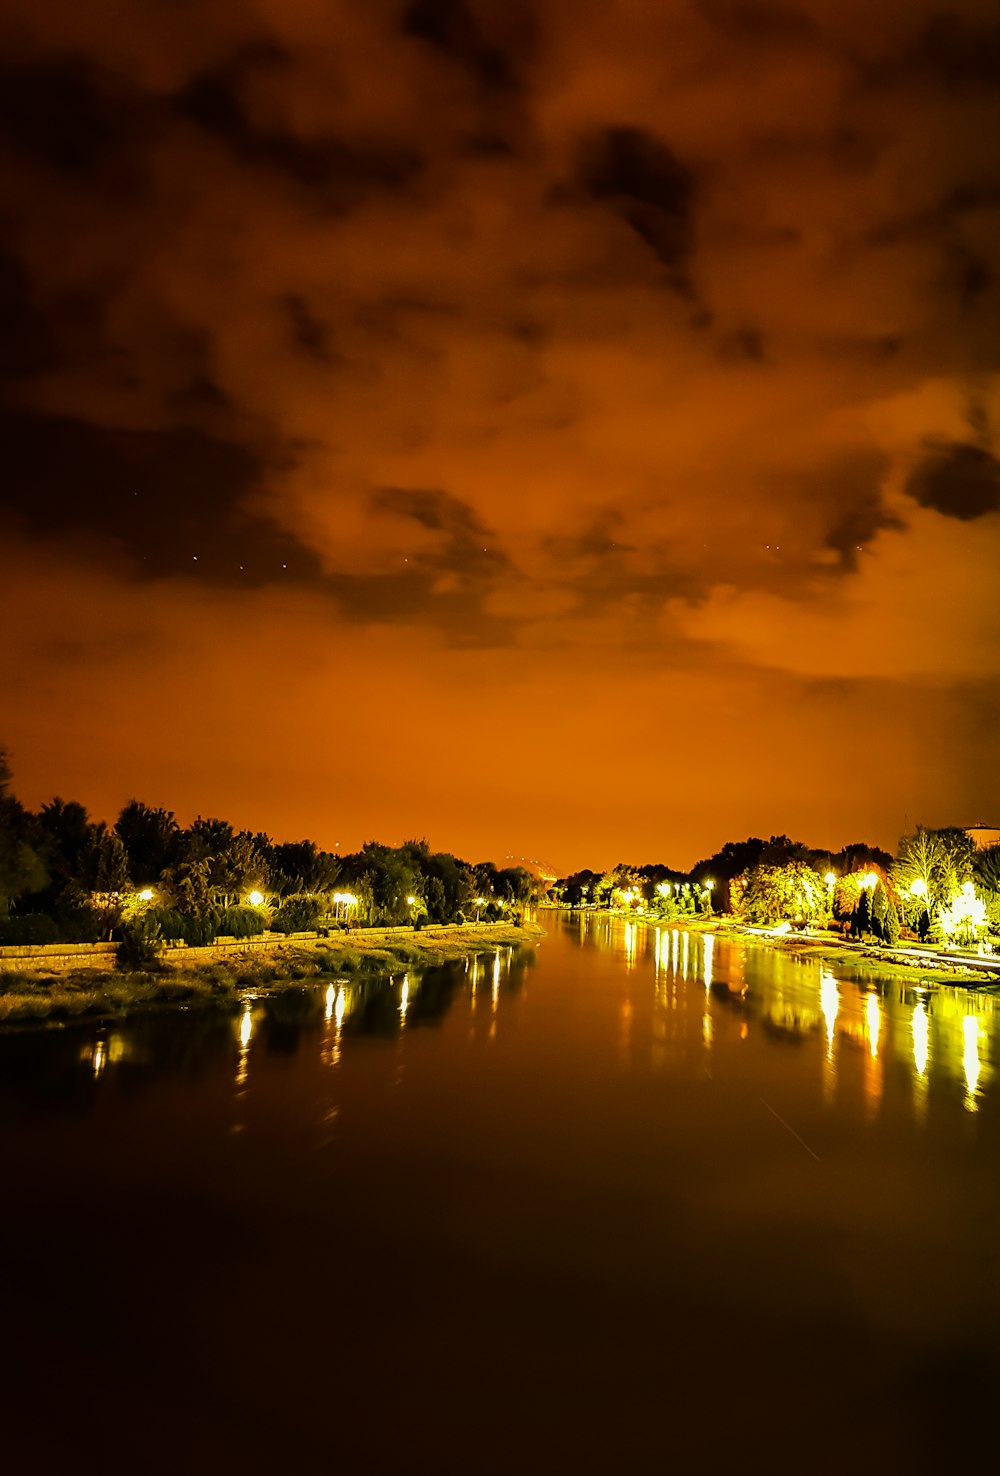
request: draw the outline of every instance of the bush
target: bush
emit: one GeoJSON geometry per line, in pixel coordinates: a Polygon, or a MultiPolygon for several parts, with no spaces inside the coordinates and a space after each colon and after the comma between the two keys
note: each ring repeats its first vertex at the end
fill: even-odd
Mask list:
{"type": "Polygon", "coordinates": [[[310,931],[315,929],[322,912],[321,900],[313,896],[300,896],[286,899],[271,920],[271,930],[285,934],[310,931]]]}
{"type": "Polygon", "coordinates": [[[146,972],[159,967],[159,957],[164,945],[159,923],[148,914],[128,923],[122,929],[122,936],[116,952],[116,968],[130,972],[146,972]]]}
{"type": "Polygon", "coordinates": [[[235,906],[224,909],[218,920],[217,931],[219,935],[236,938],[247,938],[261,935],[265,930],[265,921],[263,913],[258,908],[247,906],[235,906]]]}
{"type": "Polygon", "coordinates": [[[161,936],[166,939],[179,939],[191,946],[206,946],[212,942],[218,931],[219,915],[213,911],[203,918],[195,918],[174,908],[150,908],[141,916],[159,927],[161,936]]]}
{"type": "Polygon", "coordinates": [[[40,946],[61,941],[59,928],[53,919],[44,914],[29,914],[22,917],[9,918],[0,925],[0,945],[25,946],[40,946]]]}
{"type": "Polygon", "coordinates": [[[463,911],[460,910],[455,913],[453,920],[455,924],[461,926],[465,924],[466,919],[463,911]]]}

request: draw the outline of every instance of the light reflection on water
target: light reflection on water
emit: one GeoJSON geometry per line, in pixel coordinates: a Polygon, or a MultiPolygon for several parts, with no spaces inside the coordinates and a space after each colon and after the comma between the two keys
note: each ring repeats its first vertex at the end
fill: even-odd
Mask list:
{"type": "MultiPolygon", "coordinates": [[[[839,1072],[845,1052],[864,1051],[863,1094],[866,1115],[873,1119],[882,1107],[888,1073],[904,1066],[910,1078],[910,1099],[915,1122],[925,1122],[930,1092],[960,1087],[963,1109],[974,1114],[993,1080],[998,1026],[997,1002],[993,996],[950,986],[920,987],[871,974],[855,978],[808,959],[782,953],[751,941],[731,940],[675,927],[659,927],[582,912],[575,917],[571,928],[581,947],[600,946],[620,955],[627,971],[641,980],[644,960],[648,958],[657,1019],[651,1027],[650,1061],[658,1067],[684,1054],[681,1031],[665,1022],[684,1008],[685,986],[700,981],[705,993],[699,1021],[699,1048],[710,1053],[719,1042],[719,1022],[739,1004],[743,1010],[737,1034],[742,1041],[751,1040],[764,1028],[776,1039],[807,1041],[819,1034],[824,1044],[819,1079],[827,1106],[837,1100],[839,1072]]],[[[619,1059],[624,1061],[625,1017],[619,1023],[619,1059]]],[[[635,1024],[629,1012],[628,1037],[633,1047],[635,1024]]]]}
{"type": "MultiPolygon", "coordinates": [[[[495,950],[462,964],[376,979],[352,974],[247,1002],[232,1014],[193,1011],[0,1040],[0,1241],[7,1265],[28,1266],[5,1290],[5,1327],[13,1327],[7,1403],[31,1437],[61,1420],[70,1451],[92,1411],[94,1381],[68,1379],[54,1402],[48,1362],[20,1355],[29,1346],[100,1370],[101,1386],[120,1388],[115,1437],[133,1452],[149,1439],[148,1369],[156,1373],[155,1401],[180,1406],[191,1385],[191,1329],[197,1327],[211,1389],[176,1438],[226,1452],[232,1470],[308,1469],[330,1456],[330,1388],[351,1416],[335,1433],[345,1471],[595,1472],[656,1470],[669,1454],[681,1470],[738,1470],[754,1437],[767,1471],[948,1470],[953,1463],[955,1390],[979,1367],[987,1395],[1000,1375],[995,1349],[1000,1300],[996,1004],[960,989],[925,990],[719,936],[590,917],[545,917],[549,934],[534,954],[495,950]],[[135,1313],[87,1324],[92,1282],[51,1272],[70,1229],[83,1265],[104,1265],[111,1226],[124,1280],[142,1290],[135,1313]],[[828,1396],[854,1369],[877,1391],[832,1421],[828,1396]],[[387,1422],[384,1370],[405,1369],[391,1391],[402,1418],[387,1422]],[[270,1424],[246,1369],[267,1368],[270,1424]],[[942,1439],[925,1461],[925,1422],[940,1408],[942,1439]]],[[[171,1448],[168,1470],[186,1469],[183,1450],[171,1448]]]]}

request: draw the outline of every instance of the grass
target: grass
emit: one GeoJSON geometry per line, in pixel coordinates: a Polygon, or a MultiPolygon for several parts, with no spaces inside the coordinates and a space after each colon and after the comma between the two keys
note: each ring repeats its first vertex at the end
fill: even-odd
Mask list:
{"type": "Polygon", "coordinates": [[[517,946],[544,934],[544,928],[505,926],[489,930],[459,926],[437,929],[431,934],[416,932],[405,939],[368,942],[362,933],[338,936],[313,944],[295,945],[266,954],[234,956],[232,960],[176,964],[168,953],[157,970],[133,973],[102,969],[42,973],[23,970],[0,972],[0,1025],[56,1024],[86,1016],[121,1016],[145,1009],[175,1006],[204,1007],[234,1004],[248,990],[258,994],[274,993],[334,975],[382,976],[494,951],[498,947],[517,946]]]}

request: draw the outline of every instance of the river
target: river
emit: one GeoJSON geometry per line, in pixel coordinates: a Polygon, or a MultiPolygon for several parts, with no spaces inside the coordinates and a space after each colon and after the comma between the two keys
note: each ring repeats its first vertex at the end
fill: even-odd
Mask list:
{"type": "Polygon", "coordinates": [[[112,1472],[554,1473],[696,1471],[941,1471],[976,1457],[1000,1382],[1000,1019],[991,999],[954,989],[920,993],[873,977],[849,979],[758,944],[551,912],[537,947],[377,983],[337,982],[252,1002],[236,1017],[190,1012],[0,1037],[0,1248],[4,1277],[0,1402],[6,1470],[60,1473],[80,1462],[112,1472]]]}

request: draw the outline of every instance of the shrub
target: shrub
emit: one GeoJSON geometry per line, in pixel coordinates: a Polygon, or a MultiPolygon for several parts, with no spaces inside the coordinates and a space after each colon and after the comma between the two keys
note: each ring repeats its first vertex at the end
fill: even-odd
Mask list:
{"type": "Polygon", "coordinates": [[[466,919],[463,911],[460,910],[455,913],[453,921],[457,925],[461,926],[465,924],[466,919]]]}
{"type": "Polygon", "coordinates": [[[0,945],[37,946],[60,942],[60,931],[54,920],[45,914],[29,914],[22,917],[9,918],[0,925],[0,945]]]}
{"type": "Polygon", "coordinates": [[[219,914],[212,912],[202,918],[195,918],[175,908],[150,908],[141,916],[158,925],[162,937],[166,939],[180,939],[190,946],[204,946],[211,943],[218,931],[219,914]]]}
{"type": "Polygon", "coordinates": [[[159,955],[163,948],[163,938],[158,922],[148,914],[128,923],[122,929],[122,936],[116,952],[116,967],[129,972],[150,971],[159,967],[159,955]]]}
{"type": "Polygon", "coordinates": [[[271,930],[285,934],[310,931],[314,929],[322,912],[322,905],[318,898],[308,895],[289,898],[284,901],[271,920],[271,930]]]}
{"type": "Polygon", "coordinates": [[[237,938],[247,938],[261,935],[265,929],[264,915],[258,908],[247,906],[234,906],[224,910],[219,917],[217,930],[220,935],[237,938]]]}

